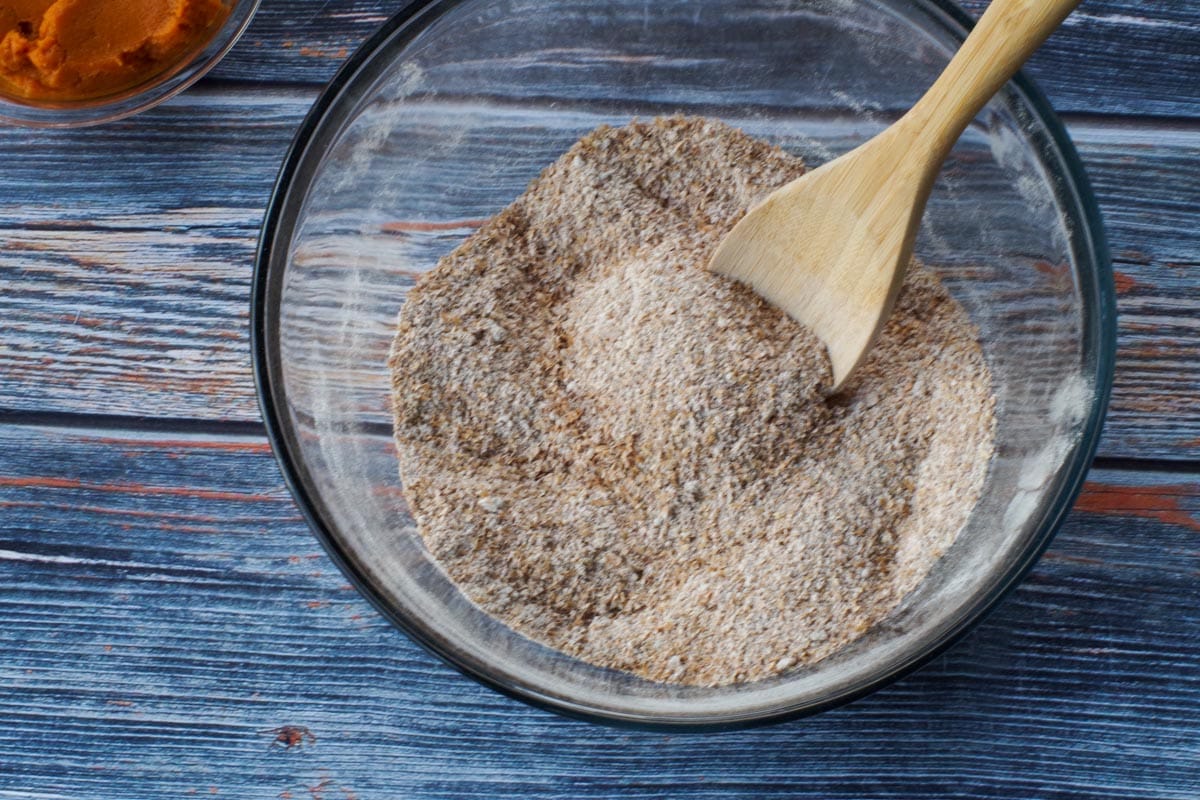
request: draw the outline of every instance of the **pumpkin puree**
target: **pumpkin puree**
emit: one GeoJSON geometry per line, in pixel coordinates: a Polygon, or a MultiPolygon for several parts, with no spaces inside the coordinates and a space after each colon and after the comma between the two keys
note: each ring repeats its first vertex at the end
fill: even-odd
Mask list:
{"type": "Polygon", "coordinates": [[[35,100],[42,99],[74,100],[98,97],[137,85],[173,66],[205,43],[231,11],[225,0],[0,0],[0,86],[9,94],[35,100]]]}

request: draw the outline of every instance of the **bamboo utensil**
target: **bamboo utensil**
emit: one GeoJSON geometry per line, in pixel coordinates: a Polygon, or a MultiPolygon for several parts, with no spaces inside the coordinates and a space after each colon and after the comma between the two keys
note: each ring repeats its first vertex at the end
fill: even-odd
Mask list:
{"type": "Polygon", "coordinates": [[[915,238],[934,180],[951,148],[976,114],[1081,1],[1077,0],[994,0],[939,78],[914,107],[892,126],[856,149],[778,189],[751,210],[724,239],[708,268],[742,282],[810,328],[826,345],[833,368],[832,392],[840,389],[865,356],[889,316],[911,258],[915,238]]]}

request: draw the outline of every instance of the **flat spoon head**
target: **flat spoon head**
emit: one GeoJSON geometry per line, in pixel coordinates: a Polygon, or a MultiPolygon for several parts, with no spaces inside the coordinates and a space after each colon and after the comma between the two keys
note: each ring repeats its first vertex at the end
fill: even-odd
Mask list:
{"type": "Polygon", "coordinates": [[[832,366],[832,391],[838,391],[862,361],[890,314],[910,260],[919,222],[935,178],[952,145],[976,114],[1081,0],[994,0],[948,66],[923,98],[898,122],[857,149],[780,188],[750,210],[720,244],[709,269],[745,283],[813,331],[826,346],[832,366]]]}
{"type": "Polygon", "coordinates": [[[909,153],[893,144],[894,136],[876,140],[782,187],[749,211],[721,243],[708,268],[751,286],[758,294],[806,326],[825,344],[832,367],[831,392],[839,390],[864,357],[887,319],[903,281],[930,182],[922,176],[920,166],[902,163],[909,153]]]}

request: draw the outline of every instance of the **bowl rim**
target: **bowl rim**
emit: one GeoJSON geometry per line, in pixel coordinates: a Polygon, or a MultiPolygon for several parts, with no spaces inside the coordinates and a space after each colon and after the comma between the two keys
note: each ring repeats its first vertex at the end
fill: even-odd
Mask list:
{"type": "MultiPolygon", "coordinates": [[[[1099,206],[1075,146],[1044,93],[1023,69],[1009,82],[1046,132],[1062,164],[1063,196],[1072,199],[1084,224],[1080,239],[1090,248],[1094,269],[1078,271],[1079,292],[1085,299],[1081,311],[1084,342],[1093,346],[1083,354],[1096,362],[1091,411],[1081,427],[1080,443],[1060,474],[1058,492],[1043,525],[991,590],[960,610],[956,619],[922,651],[844,692],[817,702],[749,715],[687,719],[630,717],[606,712],[510,684],[457,657],[453,651],[425,633],[400,609],[392,606],[355,563],[355,557],[344,548],[323,517],[320,502],[310,492],[293,433],[284,421],[286,401],[278,371],[281,361],[269,325],[273,318],[269,301],[282,279],[294,221],[284,217],[292,190],[321,137],[328,114],[377,58],[407,46],[424,28],[467,0],[418,0],[392,16],[346,60],[321,92],[300,124],[284,158],[267,205],[256,250],[250,301],[250,346],[256,390],[266,432],[284,480],[301,513],[329,556],[355,588],[382,616],[428,652],[462,674],[508,697],[572,718],[622,728],[668,732],[704,732],[746,729],[810,716],[846,704],[874,692],[919,669],[971,632],[1032,569],[1061,527],[1080,492],[1096,452],[1111,393],[1116,353],[1116,295],[1110,255],[1099,206]],[[271,268],[284,250],[279,271],[271,268]]],[[[913,4],[942,14],[966,36],[976,21],[952,0],[908,0],[913,4]]]]}
{"type": "Polygon", "coordinates": [[[260,7],[261,0],[231,0],[229,16],[208,42],[192,53],[190,57],[175,64],[137,85],[113,94],[79,101],[53,101],[45,103],[23,100],[0,93],[0,123],[8,123],[24,127],[46,129],[87,127],[120,120],[152,108],[176,96],[196,83],[218,64],[243,36],[260,7]]]}

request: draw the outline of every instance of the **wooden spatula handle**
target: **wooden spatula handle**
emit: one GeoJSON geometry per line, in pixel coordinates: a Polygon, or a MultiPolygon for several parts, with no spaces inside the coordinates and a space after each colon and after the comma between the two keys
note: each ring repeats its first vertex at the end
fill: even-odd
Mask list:
{"type": "Polygon", "coordinates": [[[969,123],[988,101],[1074,9],[1082,0],[993,0],[944,72],[908,115],[915,128],[922,131],[922,138],[929,147],[931,156],[941,161],[969,123]]]}

